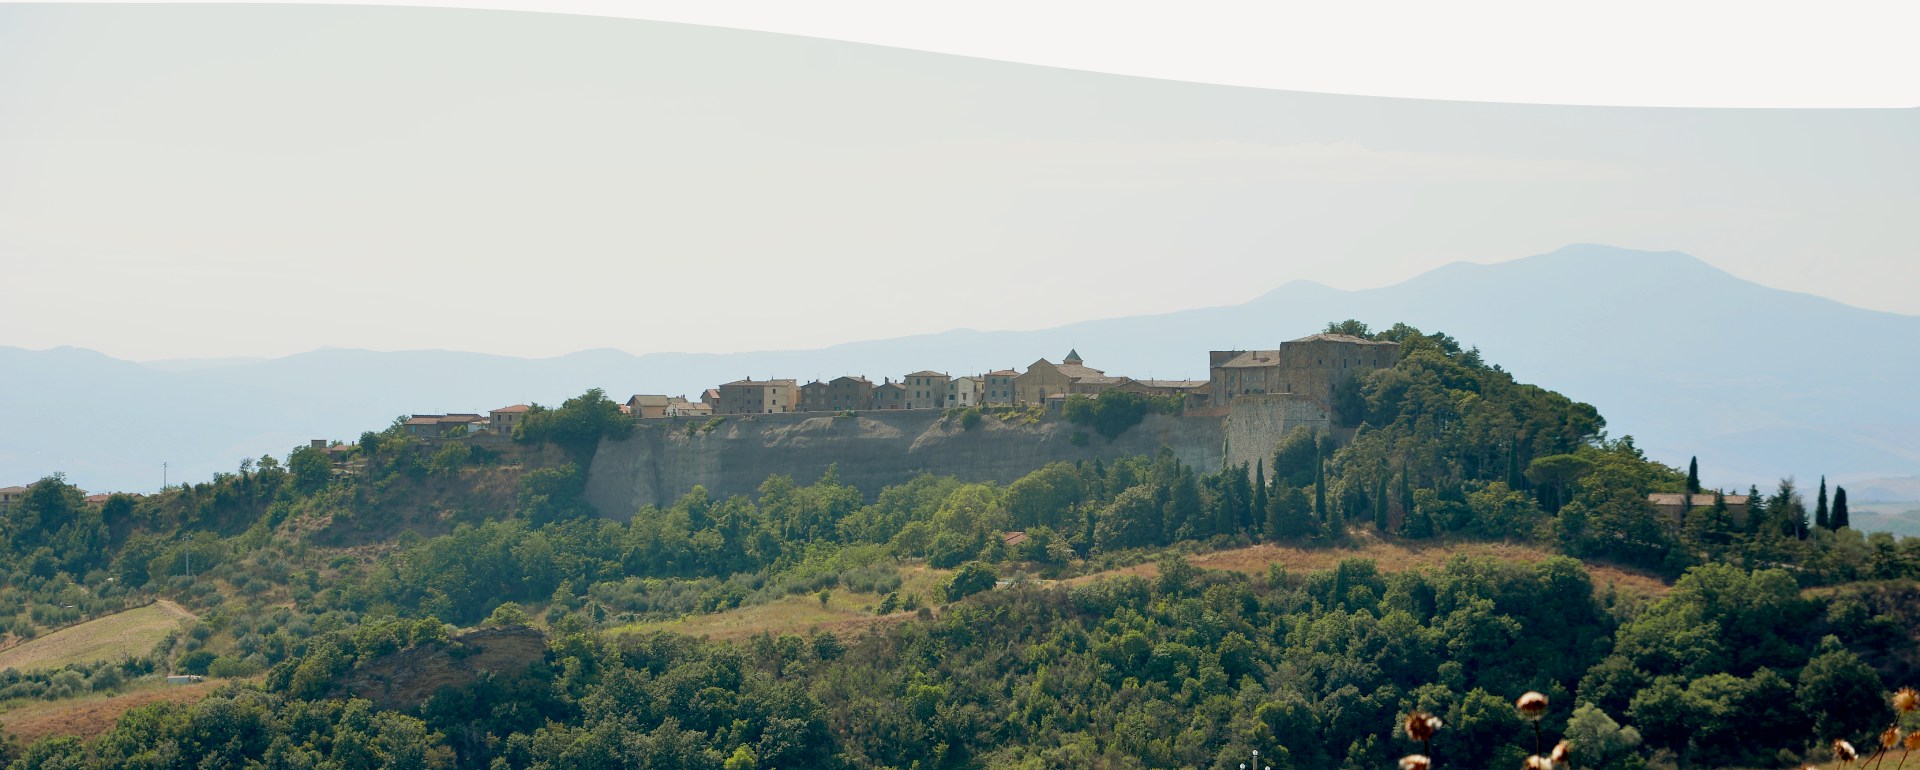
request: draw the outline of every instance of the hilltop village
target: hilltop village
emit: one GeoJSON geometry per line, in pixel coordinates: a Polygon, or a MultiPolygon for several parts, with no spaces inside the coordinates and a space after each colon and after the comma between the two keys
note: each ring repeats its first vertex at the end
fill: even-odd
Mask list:
{"type": "MultiPolygon", "coordinates": [[[[637,420],[730,415],[966,408],[981,406],[1037,406],[1057,411],[1070,396],[1096,397],[1113,392],[1180,397],[1187,411],[1226,410],[1236,397],[1258,394],[1286,394],[1331,414],[1334,388],[1362,372],[1394,366],[1400,355],[1399,343],[1324,332],[1284,342],[1277,349],[1209,351],[1207,380],[1136,379],[1088,366],[1077,351],[1069,351],[1058,364],[1042,357],[1022,371],[1008,369],[958,376],[924,369],[874,384],[866,375],[849,375],[799,385],[797,379],[741,379],[706,389],[697,399],[654,394],[633,394],[621,407],[637,420]]],[[[480,413],[414,414],[403,422],[409,434],[421,438],[438,438],[456,434],[508,436],[530,406],[519,403],[480,413]]]]}

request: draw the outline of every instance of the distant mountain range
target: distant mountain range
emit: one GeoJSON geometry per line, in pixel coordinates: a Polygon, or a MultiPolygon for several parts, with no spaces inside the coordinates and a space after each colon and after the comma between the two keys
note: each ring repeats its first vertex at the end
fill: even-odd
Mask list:
{"type": "Polygon", "coordinates": [[[1292,282],[1242,305],[1092,321],[1034,331],[969,330],[844,344],[817,350],[724,354],[662,353],[637,356],[603,348],[543,360],[435,350],[394,352],[324,349],[282,358],[134,363],[85,350],[0,348],[0,485],[29,482],[55,470],[91,490],[151,490],[160,484],[164,461],[173,480],[199,480],[265,452],[280,455],[310,438],[349,439],[406,413],[477,412],[519,402],[555,403],[595,386],[619,400],[633,393],[695,394],[717,383],[744,377],[828,378],[851,372],[878,379],[927,368],[958,374],[1024,366],[1077,349],[1096,368],[1140,378],[1205,378],[1208,349],[1268,348],[1349,317],[1383,328],[1397,321],[1451,334],[1519,377],[1598,406],[1615,437],[1629,434],[1653,457],[1679,466],[1697,454],[1708,484],[1742,488],[1787,476],[1866,482],[1883,499],[1900,497],[1920,474],[1920,403],[1909,397],[1920,378],[1920,358],[1912,355],[1920,318],[1867,310],[1739,279],[1685,254],[1578,244],[1547,254],[1494,264],[1452,264],[1391,287],[1349,292],[1306,281],[1292,282]]]}

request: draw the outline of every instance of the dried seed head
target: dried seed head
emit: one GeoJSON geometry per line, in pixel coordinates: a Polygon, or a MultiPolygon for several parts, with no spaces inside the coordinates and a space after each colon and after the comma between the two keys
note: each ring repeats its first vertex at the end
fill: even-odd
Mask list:
{"type": "Polygon", "coordinates": [[[1920,692],[1911,687],[1905,687],[1893,693],[1892,704],[1895,709],[1901,712],[1912,712],[1920,708],[1920,692]]]}
{"type": "Polygon", "coordinates": [[[1400,770],[1428,770],[1431,766],[1431,761],[1429,757],[1419,754],[1414,754],[1403,757],[1398,762],[1400,770]]]}
{"type": "Polygon", "coordinates": [[[1568,762],[1570,755],[1571,745],[1568,741],[1563,739],[1557,743],[1551,751],[1550,758],[1555,764],[1564,764],[1568,762]]]}
{"type": "Polygon", "coordinates": [[[1537,692],[1527,692],[1516,701],[1516,707],[1524,717],[1531,719],[1538,719],[1546,712],[1548,705],[1548,699],[1544,694],[1537,692]]]}
{"type": "Polygon", "coordinates": [[[1538,755],[1534,755],[1527,758],[1523,766],[1523,770],[1553,770],[1553,762],[1549,758],[1538,755]]]}
{"type": "Polygon", "coordinates": [[[1406,730],[1410,738],[1420,741],[1429,741],[1443,724],[1440,718],[1423,712],[1416,711],[1407,718],[1406,730]]]}
{"type": "Polygon", "coordinates": [[[1883,749],[1890,749],[1899,744],[1901,737],[1901,732],[1897,726],[1890,726],[1880,735],[1880,744],[1883,749]]]}
{"type": "Polygon", "coordinates": [[[1836,758],[1842,762],[1850,762],[1857,758],[1857,752],[1851,743],[1845,740],[1835,740],[1832,745],[1833,752],[1836,758]]]}
{"type": "Polygon", "coordinates": [[[1920,730],[1907,735],[1904,740],[1904,747],[1909,751],[1920,751],[1920,730]]]}

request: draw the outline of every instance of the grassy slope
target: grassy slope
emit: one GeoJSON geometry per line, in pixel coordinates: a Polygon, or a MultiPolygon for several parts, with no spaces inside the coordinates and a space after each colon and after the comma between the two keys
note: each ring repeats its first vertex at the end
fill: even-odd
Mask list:
{"type": "Polygon", "coordinates": [[[146,654],[168,633],[195,616],[171,601],[161,600],[153,604],[102,617],[48,634],[0,652],[0,670],[11,668],[26,670],[54,668],[73,663],[88,663],[146,654]]]}
{"type": "MultiPolygon", "coordinates": [[[[1330,569],[1346,558],[1372,558],[1383,572],[1438,568],[1455,555],[1466,555],[1535,564],[1555,556],[1553,552],[1534,546],[1500,543],[1465,542],[1453,543],[1411,544],[1405,541],[1388,542],[1365,537],[1349,548],[1302,548],[1265,544],[1200,554],[1188,559],[1196,566],[1208,569],[1229,570],[1250,573],[1265,573],[1270,564],[1278,564],[1291,571],[1303,572],[1330,569]]],[[[1610,584],[1623,593],[1656,597],[1665,594],[1671,587],[1663,580],[1650,574],[1601,563],[1586,562],[1585,567],[1592,576],[1596,589],[1605,590],[1610,584]]],[[[1078,583],[1115,575],[1157,576],[1156,564],[1148,562],[1106,572],[1074,578],[1067,582],[1078,583]]]]}
{"type": "MultiPolygon", "coordinates": [[[[1365,540],[1353,547],[1312,549],[1262,544],[1195,555],[1188,561],[1202,568],[1262,574],[1274,563],[1296,572],[1330,569],[1347,557],[1373,559],[1384,572],[1437,568],[1457,554],[1536,564],[1556,554],[1540,548],[1513,544],[1465,542],[1410,546],[1406,543],[1365,540]]],[[[789,596],[774,602],[670,621],[638,623],[613,630],[614,634],[665,630],[715,640],[738,640],[766,632],[774,635],[810,633],[815,630],[849,633],[879,622],[895,622],[911,618],[915,613],[901,612],[875,617],[870,610],[882,597],[835,591],[824,608],[813,595],[789,596]]],[[[1614,566],[1590,562],[1585,564],[1598,591],[1613,587],[1623,594],[1650,597],[1662,596],[1672,587],[1656,576],[1614,566]]],[[[949,572],[916,565],[903,568],[901,595],[916,594],[925,602],[938,604],[937,586],[949,572]]],[[[1156,576],[1156,564],[1148,562],[1059,581],[1073,585],[1123,575],[1156,576]]]]}
{"type": "Polygon", "coordinates": [[[110,729],[123,713],[137,707],[159,702],[182,704],[197,701],[224,683],[205,681],[188,685],[166,685],[157,677],[144,679],[118,694],[93,694],[56,701],[26,701],[13,703],[0,712],[0,725],[25,744],[46,736],[71,735],[90,739],[110,729]]]}
{"type": "MultiPolygon", "coordinates": [[[[835,588],[824,607],[813,594],[791,595],[775,601],[711,614],[693,615],[670,621],[654,621],[631,624],[610,630],[613,634],[667,631],[716,640],[742,639],[766,632],[776,635],[809,633],[817,628],[839,633],[852,632],[877,622],[889,622],[914,617],[912,612],[898,612],[885,616],[872,615],[871,608],[884,599],[883,595],[856,593],[835,588]]],[[[901,569],[902,584],[897,592],[901,596],[918,595],[924,603],[936,603],[940,584],[951,571],[931,568],[924,565],[910,565],[901,569]]]]}

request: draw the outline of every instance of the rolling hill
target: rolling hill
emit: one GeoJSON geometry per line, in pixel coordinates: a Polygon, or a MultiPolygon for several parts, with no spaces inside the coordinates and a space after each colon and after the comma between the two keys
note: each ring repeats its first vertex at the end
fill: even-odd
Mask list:
{"type": "Polygon", "coordinates": [[[1709,483],[1742,487],[1786,476],[1864,479],[1920,475],[1920,404],[1896,396],[1920,378],[1920,360],[1903,353],[1920,334],[1920,318],[1866,310],[1742,280],[1687,255],[1577,244],[1546,254],[1490,264],[1455,263],[1390,287],[1349,292],[1310,282],[1290,282],[1245,304],[1100,320],[1032,331],[956,331],[803,350],[729,354],[665,353],[637,356],[605,348],[539,360],[463,352],[324,349],[271,360],[142,365],[83,350],[1,348],[0,481],[20,484],[56,470],[89,489],[151,489],[168,461],[176,479],[202,478],[260,453],[280,454],[310,437],[348,438],[410,412],[480,411],[517,402],[553,403],[597,385],[619,399],[636,392],[687,393],[744,376],[815,378],[862,372],[876,379],[925,368],[961,373],[1017,366],[1077,348],[1095,368],[1137,377],[1205,378],[1207,349],[1268,347],[1350,316],[1380,327],[1399,321],[1450,333],[1519,377],[1595,404],[1608,419],[1612,436],[1631,435],[1653,457],[1680,465],[1697,454],[1709,483]]]}

